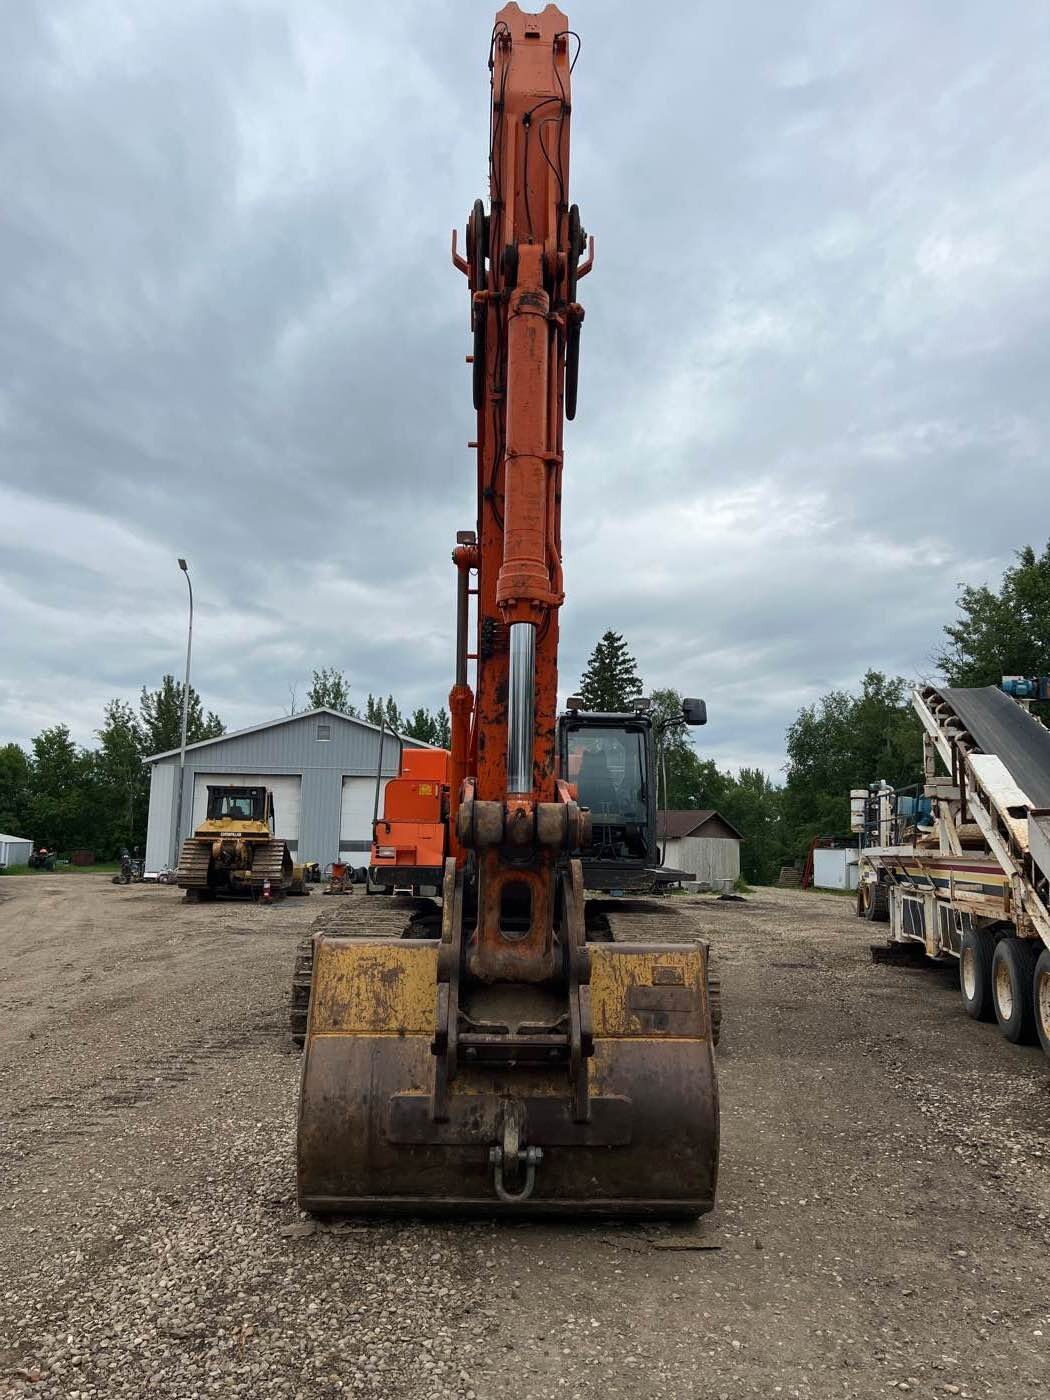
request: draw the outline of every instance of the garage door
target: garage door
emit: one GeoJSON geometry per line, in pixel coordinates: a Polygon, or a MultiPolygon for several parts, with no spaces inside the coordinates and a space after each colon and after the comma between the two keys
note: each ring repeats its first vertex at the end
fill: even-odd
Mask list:
{"type": "Polygon", "coordinates": [[[285,840],[294,852],[297,848],[300,825],[301,793],[301,775],[236,774],[224,773],[197,773],[194,782],[193,819],[194,828],[205,819],[208,786],[266,786],[273,792],[275,815],[275,835],[285,840]]]}
{"type": "MultiPolygon", "coordinates": [[[[340,853],[367,852],[371,847],[373,814],[375,799],[375,776],[367,777],[344,777],[342,784],[340,830],[340,853]]],[[[383,794],[388,779],[382,779],[379,807],[380,817],[383,811],[383,794]]]]}

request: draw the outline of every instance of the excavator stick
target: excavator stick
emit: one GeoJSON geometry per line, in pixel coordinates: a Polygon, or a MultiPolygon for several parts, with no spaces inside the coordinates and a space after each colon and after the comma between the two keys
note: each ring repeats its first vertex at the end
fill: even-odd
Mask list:
{"type": "Polygon", "coordinates": [[[297,1139],[299,1206],[316,1213],[443,1213],[695,1217],[713,1206],[718,1162],[718,1109],[707,988],[706,945],[599,944],[583,948],[581,987],[570,972],[564,989],[583,1008],[581,1017],[558,1018],[559,997],[546,992],[551,1024],[526,1018],[543,1014],[546,999],[536,988],[494,987],[472,1001],[455,962],[463,947],[447,920],[442,941],[317,936],[297,1139]]]}

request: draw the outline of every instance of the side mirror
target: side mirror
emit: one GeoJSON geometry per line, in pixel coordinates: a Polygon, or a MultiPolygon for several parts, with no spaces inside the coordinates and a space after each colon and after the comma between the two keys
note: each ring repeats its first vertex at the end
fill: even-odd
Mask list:
{"type": "Polygon", "coordinates": [[[707,724],[707,712],[705,700],[697,698],[685,698],[682,704],[682,711],[685,724],[691,726],[697,726],[707,724]]]}

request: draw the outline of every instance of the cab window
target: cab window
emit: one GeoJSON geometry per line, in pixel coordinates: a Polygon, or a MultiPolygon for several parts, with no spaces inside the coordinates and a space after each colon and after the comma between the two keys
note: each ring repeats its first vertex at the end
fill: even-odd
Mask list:
{"type": "Polygon", "coordinates": [[[644,751],[641,731],[626,729],[603,728],[599,730],[571,730],[567,736],[568,780],[578,784],[579,801],[597,816],[617,818],[618,823],[644,822],[646,818],[644,751]]]}

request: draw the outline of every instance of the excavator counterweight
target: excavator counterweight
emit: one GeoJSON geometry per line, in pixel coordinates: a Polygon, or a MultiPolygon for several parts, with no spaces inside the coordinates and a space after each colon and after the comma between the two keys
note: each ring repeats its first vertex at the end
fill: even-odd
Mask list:
{"type": "Polygon", "coordinates": [[[570,85],[580,41],[556,6],[528,15],[512,3],[499,11],[490,38],[489,202],[474,201],[462,256],[454,233],[453,262],[468,279],[477,460],[477,523],[456,537],[457,636],[439,937],[315,937],[298,1122],[298,1191],[301,1207],[317,1212],[445,1212],[699,1215],[713,1206],[718,1163],[718,1115],[706,944],[588,942],[582,855],[591,848],[592,818],[557,753],[558,617],[564,598],[561,527],[564,420],[575,417],[582,315],[576,289],[593,264],[593,246],[569,197],[570,85]]]}

